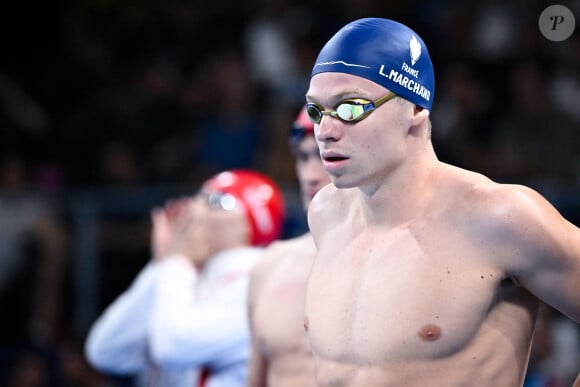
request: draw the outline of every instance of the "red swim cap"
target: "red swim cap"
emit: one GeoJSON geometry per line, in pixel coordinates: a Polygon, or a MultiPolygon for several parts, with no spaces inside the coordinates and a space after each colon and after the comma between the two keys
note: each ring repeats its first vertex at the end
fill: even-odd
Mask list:
{"type": "Polygon", "coordinates": [[[306,105],[304,105],[293,123],[291,127],[290,134],[290,141],[291,145],[297,145],[305,136],[309,135],[314,136],[314,125],[309,118],[306,108],[306,105]]]}
{"type": "Polygon", "coordinates": [[[285,213],[285,204],[281,189],[268,177],[255,171],[249,170],[237,169],[222,172],[212,177],[204,183],[202,189],[209,192],[217,191],[230,194],[235,197],[245,210],[251,228],[250,243],[254,246],[263,246],[268,244],[280,237],[282,230],[285,213]]]}

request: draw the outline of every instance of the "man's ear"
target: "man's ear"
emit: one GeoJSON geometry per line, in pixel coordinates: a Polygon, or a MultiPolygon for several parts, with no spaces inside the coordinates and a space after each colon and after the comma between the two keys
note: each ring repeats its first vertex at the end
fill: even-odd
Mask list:
{"type": "Polygon", "coordinates": [[[413,109],[412,126],[420,126],[426,121],[429,119],[429,110],[423,108],[416,105],[415,105],[413,109]]]}

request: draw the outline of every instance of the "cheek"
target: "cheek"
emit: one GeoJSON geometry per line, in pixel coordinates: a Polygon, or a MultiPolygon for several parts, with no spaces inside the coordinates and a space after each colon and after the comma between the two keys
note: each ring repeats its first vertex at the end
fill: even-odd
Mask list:
{"type": "Polygon", "coordinates": [[[374,158],[383,156],[388,150],[393,140],[387,136],[384,131],[376,131],[370,138],[366,138],[359,148],[363,150],[370,157],[374,158]]]}
{"type": "Polygon", "coordinates": [[[308,170],[306,166],[306,163],[301,162],[296,164],[296,177],[298,178],[298,182],[301,186],[306,180],[306,176],[308,176],[308,170]]]}
{"type": "Polygon", "coordinates": [[[228,227],[233,227],[239,225],[240,219],[243,215],[240,213],[236,213],[235,211],[217,210],[208,220],[207,226],[215,231],[223,231],[228,229],[228,227]]]}
{"type": "Polygon", "coordinates": [[[220,225],[220,233],[223,233],[223,229],[224,230],[232,229],[232,232],[236,231],[243,234],[248,233],[251,227],[249,216],[244,212],[239,212],[233,211],[228,214],[229,219],[227,221],[220,225]]]}
{"type": "Polygon", "coordinates": [[[196,246],[201,250],[205,248],[207,244],[209,229],[207,226],[207,223],[200,221],[195,221],[188,230],[187,234],[185,237],[190,244],[196,246]]]}
{"type": "Polygon", "coordinates": [[[295,166],[296,175],[299,180],[301,179],[304,173],[304,164],[302,161],[298,160],[297,159],[295,166]]]}
{"type": "Polygon", "coordinates": [[[296,165],[296,176],[298,180],[299,185],[302,186],[306,183],[306,178],[308,175],[308,171],[306,165],[306,163],[302,162],[298,162],[296,165]]]}

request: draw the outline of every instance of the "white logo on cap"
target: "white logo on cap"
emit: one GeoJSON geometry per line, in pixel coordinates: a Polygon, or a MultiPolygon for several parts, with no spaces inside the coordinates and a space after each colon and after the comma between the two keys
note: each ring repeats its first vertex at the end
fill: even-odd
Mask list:
{"type": "Polygon", "coordinates": [[[272,188],[266,185],[262,185],[258,187],[249,187],[243,190],[243,196],[258,229],[262,233],[270,233],[274,227],[274,220],[267,206],[267,201],[273,196],[273,192],[272,188]]]}
{"type": "Polygon", "coordinates": [[[409,43],[410,49],[411,64],[412,66],[417,62],[421,55],[421,45],[414,35],[413,35],[409,43]]]}
{"type": "Polygon", "coordinates": [[[342,64],[348,67],[356,67],[369,68],[371,67],[357,64],[353,64],[342,61],[333,61],[329,62],[324,62],[316,63],[314,67],[319,66],[329,65],[338,64],[342,64]]]}

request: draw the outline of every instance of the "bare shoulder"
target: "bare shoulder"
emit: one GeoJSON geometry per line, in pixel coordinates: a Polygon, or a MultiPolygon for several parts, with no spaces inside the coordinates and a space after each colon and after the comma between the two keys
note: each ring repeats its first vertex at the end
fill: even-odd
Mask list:
{"type": "Polygon", "coordinates": [[[340,190],[336,188],[333,184],[328,184],[319,190],[314,197],[311,202],[309,206],[308,212],[318,213],[326,211],[333,206],[334,201],[340,196],[340,190]]]}
{"type": "Polygon", "coordinates": [[[485,230],[492,233],[497,232],[513,236],[537,237],[566,226],[567,222],[550,202],[538,192],[526,186],[510,184],[502,184],[489,181],[480,184],[474,185],[472,190],[466,194],[466,202],[471,205],[473,220],[485,230]]]}
{"type": "Polygon", "coordinates": [[[309,241],[311,241],[311,237],[309,233],[289,239],[276,241],[270,244],[266,249],[262,257],[254,268],[254,271],[267,270],[271,266],[276,265],[284,256],[291,255],[302,250],[309,241]]]}
{"type": "Polygon", "coordinates": [[[338,189],[332,184],[328,184],[317,192],[310,204],[308,211],[308,222],[310,230],[314,233],[318,233],[325,226],[333,223],[335,219],[343,219],[345,214],[350,207],[350,199],[353,189],[338,189]]]}
{"type": "Polygon", "coordinates": [[[263,255],[252,269],[250,278],[251,286],[255,288],[259,287],[263,278],[267,278],[270,274],[280,266],[285,264],[287,259],[291,259],[297,256],[303,256],[307,252],[312,252],[315,248],[310,233],[305,234],[291,239],[276,241],[270,244],[266,249],[263,255]]]}
{"type": "Polygon", "coordinates": [[[461,226],[467,230],[463,235],[468,237],[477,254],[515,280],[537,297],[576,321],[580,321],[580,305],[578,294],[580,279],[580,229],[562,216],[558,210],[544,197],[537,191],[526,186],[494,183],[490,181],[482,181],[482,184],[477,184],[464,195],[466,206],[460,207],[461,226]]]}
{"type": "Polygon", "coordinates": [[[547,265],[558,264],[558,260],[570,258],[574,250],[578,248],[579,238],[578,228],[564,218],[552,204],[536,190],[520,185],[496,183],[488,179],[482,179],[465,191],[460,204],[457,205],[460,223],[472,240],[477,241],[489,249],[487,256],[494,260],[509,272],[519,273],[547,265]]]}
{"type": "Polygon", "coordinates": [[[486,256],[504,257],[508,256],[515,260],[517,256],[529,258],[549,255],[547,251],[559,251],[566,239],[573,240],[577,239],[577,228],[565,219],[551,203],[537,191],[529,187],[516,184],[504,184],[496,182],[480,174],[450,166],[440,168],[438,178],[439,184],[439,194],[433,204],[435,213],[439,213],[438,219],[484,249],[489,247],[486,256]],[[505,248],[504,254],[491,254],[501,248],[505,248]]]}

